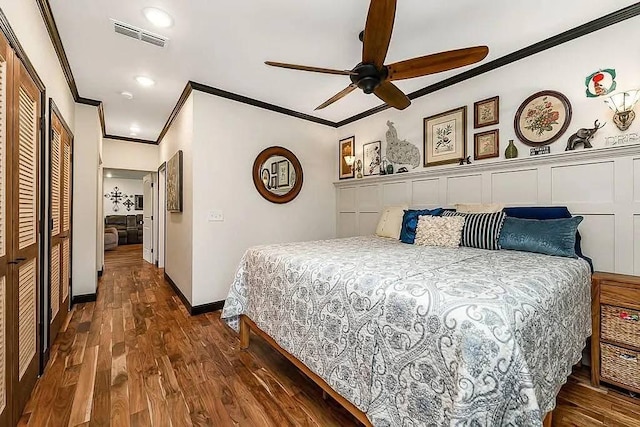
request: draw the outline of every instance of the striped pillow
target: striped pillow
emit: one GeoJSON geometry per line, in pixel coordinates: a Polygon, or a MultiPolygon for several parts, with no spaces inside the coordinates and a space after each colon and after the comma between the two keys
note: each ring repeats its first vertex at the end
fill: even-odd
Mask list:
{"type": "Polygon", "coordinates": [[[500,232],[506,215],[502,212],[490,213],[464,213],[449,211],[444,211],[441,216],[461,216],[465,217],[465,223],[462,231],[461,246],[492,250],[500,250],[499,243],[500,232]]]}

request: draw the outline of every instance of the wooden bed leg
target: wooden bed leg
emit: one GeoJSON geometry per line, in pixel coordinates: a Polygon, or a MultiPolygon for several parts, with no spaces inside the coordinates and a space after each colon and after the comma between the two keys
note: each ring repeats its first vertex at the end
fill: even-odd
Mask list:
{"type": "Polygon", "coordinates": [[[543,427],[552,427],[552,412],[548,412],[543,421],[543,427]]]}
{"type": "Polygon", "coordinates": [[[246,317],[242,314],[239,319],[240,348],[244,350],[249,347],[250,333],[250,327],[246,321],[246,317]]]}

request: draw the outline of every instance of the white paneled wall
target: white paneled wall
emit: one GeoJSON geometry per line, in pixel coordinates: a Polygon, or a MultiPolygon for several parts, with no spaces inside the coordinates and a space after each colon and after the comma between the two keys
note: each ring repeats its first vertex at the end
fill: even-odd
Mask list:
{"type": "Polygon", "coordinates": [[[471,165],[438,167],[417,172],[336,182],[337,231],[339,237],[374,234],[381,209],[385,206],[407,204],[413,208],[453,207],[455,203],[503,203],[508,206],[545,206],[558,205],[567,206],[574,215],[581,215],[585,218],[580,226],[583,252],[593,258],[596,270],[640,275],[640,144],[617,147],[567,152],[536,157],[527,157],[491,163],[476,163],[471,165]]]}

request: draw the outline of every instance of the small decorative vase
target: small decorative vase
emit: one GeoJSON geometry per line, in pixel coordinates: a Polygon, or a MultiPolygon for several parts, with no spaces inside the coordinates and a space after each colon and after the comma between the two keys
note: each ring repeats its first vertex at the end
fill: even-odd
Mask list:
{"type": "Polygon", "coordinates": [[[363,176],[362,172],[363,168],[362,161],[359,159],[358,158],[356,170],[357,172],[356,178],[359,179],[363,178],[363,176]]]}
{"type": "Polygon", "coordinates": [[[394,172],[394,168],[393,164],[389,163],[386,168],[386,173],[389,174],[393,174],[394,172]]]}
{"type": "Polygon", "coordinates": [[[519,157],[518,156],[518,152],[517,148],[514,144],[514,140],[509,140],[509,143],[505,151],[505,158],[510,159],[519,157]]]}

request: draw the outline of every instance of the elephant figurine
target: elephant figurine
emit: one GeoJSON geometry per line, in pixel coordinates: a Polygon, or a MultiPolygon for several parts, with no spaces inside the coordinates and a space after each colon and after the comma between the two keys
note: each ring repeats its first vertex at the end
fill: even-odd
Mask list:
{"type": "Polygon", "coordinates": [[[590,142],[593,137],[597,131],[606,125],[606,123],[600,126],[598,120],[595,120],[593,128],[583,128],[579,129],[576,133],[569,137],[565,151],[575,150],[577,144],[583,143],[584,148],[593,148],[590,142]]]}

